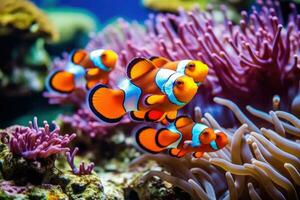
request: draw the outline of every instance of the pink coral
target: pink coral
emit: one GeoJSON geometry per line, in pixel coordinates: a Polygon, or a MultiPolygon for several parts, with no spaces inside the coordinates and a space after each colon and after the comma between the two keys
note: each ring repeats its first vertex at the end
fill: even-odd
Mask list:
{"type": "Polygon", "coordinates": [[[38,128],[37,118],[35,116],[33,123],[31,122],[29,123],[29,127],[23,127],[19,126],[14,129],[11,133],[11,137],[9,140],[9,149],[14,155],[21,156],[27,159],[34,160],[41,158],[46,158],[52,155],[69,151],[70,150],[67,146],[77,135],[74,133],[70,135],[67,134],[63,136],[59,134],[59,127],[53,122],[56,128],[52,131],[50,131],[48,122],[44,121],[44,128],[38,128]]]}
{"type": "Polygon", "coordinates": [[[136,23],[129,23],[121,19],[116,24],[109,26],[93,38],[87,46],[88,50],[99,48],[111,48],[120,54],[120,65],[125,66],[133,57],[140,56],[148,57],[153,55],[166,57],[172,60],[189,59],[198,59],[208,64],[210,68],[209,77],[204,85],[205,93],[201,87],[198,96],[191,107],[200,103],[212,103],[212,96],[221,96],[233,99],[238,99],[238,103],[244,105],[250,103],[254,105],[266,106],[275,93],[282,97],[282,106],[287,107],[296,94],[300,75],[299,59],[300,37],[300,16],[296,10],[295,5],[291,4],[291,13],[287,22],[282,19],[280,7],[278,1],[268,1],[264,4],[258,0],[258,10],[254,6],[251,13],[241,12],[242,18],[239,24],[235,24],[227,18],[225,6],[221,6],[224,20],[220,22],[216,21],[211,8],[204,13],[197,9],[187,12],[180,10],[179,15],[171,14],[165,14],[151,15],[145,24],[147,29],[136,23]]]}
{"type": "MultiPolygon", "coordinates": [[[[116,124],[113,125],[104,123],[97,120],[91,112],[86,108],[80,108],[72,115],[61,115],[59,118],[63,123],[72,125],[71,126],[71,127],[80,132],[93,138],[96,137],[100,137],[104,136],[109,133],[109,129],[113,127],[115,127],[116,124]]],[[[124,117],[121,122],[118,123],[120,124],[129,123],[130,121],[128,117],[124,117]]]]}
{"type": "Polygon", "coordinates": [[[75,156],[79,150],[77,147],[73,150],[72,154],[71,152],[66,152],[67,159],[68,163],[69,164],[71,168],[73,173],[77,175],[87,175],[91,174],[94,167],[94,163],[92,163],[88,164],[85,168],[85,163],[83,162],[80,163],[79,168],[76,168],[75,163],[74,165],[74,160],[75,156]]]}

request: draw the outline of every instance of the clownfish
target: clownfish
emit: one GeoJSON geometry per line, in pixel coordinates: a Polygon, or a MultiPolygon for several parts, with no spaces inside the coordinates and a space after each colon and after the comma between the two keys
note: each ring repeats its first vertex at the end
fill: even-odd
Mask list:
{"type": "Polygon", "coordinates": [[[219,150],[227,145],[228,141],[227,136],[223,132],[210,128],[205,125],[200,123],[195,123],[191,118],[184,116],[176,118],[175,122],[170,124],[165,128],[157,130],[151,127],[143,127],[138,130],[135,134],[136,141],[138,146],[144,150],[150,153],[154,154],[162,152],[168,148],[170,155],[178,158],[182,157],[186,154],[192,152],[194,157],[199,158],[203,155],[204,152],[211,152],[219,150]]]}
{"type": "Polygon", "coordinates": [[[87,83],[87,88],[89,89],[95,86],[96,84],[100,83],[104,84],[108,84],[109,77],[109,73],[114,69],[116,64],[118,60],[118,56],[117,53],[112,50],[109,50],[100,49],[92,51],[90,53],[84,50],[78,50],[74,52],[71,58],[71,62],[75,63],[73,64],[79,65],[87,69],[86,77],[87,83]]]}
{"type": "Polygon", "coordinates": [[[168,60],[167,58],[161,57],[151,57],[150,59],[155,66],[160,68],[169,69],[176,71],[190,77],[194,79],[195,83],[199,85],[204,82],[208,74],[209,69],[207,65],[200,61],[196,60],[182,60],[173,62],[168,60]]]}
{"type": "Polygon", "coordinates": [[[61,93],[69,93],[73,91],[76,87],[80,87],[85,85],[88,90],[99,83],[107,84],[109,72],[115,67],[118,57],[116,53],[111,50],[107,50],[99,49],[93,51],[89,53],[84,50],[77,50],[73,52],[67,65],[64,69],[55,70],[54,72],[50,73],[47,79],[47,88],[49,91],[53,91],[61,93]]]}
{"type": "Polygon", "coordinates": [[[129,64],[127,68],[127,75],[128,79],[125,79],[118,84],[119,89],[110,89],[105,85],[99,84],[90,91],[88,98],[89,106],[94,114],[103,121],[111,123],[118,122],[129,111],[131,116],[134,119],[140,119],[148,121],[160,121],[165,118],[171,119],[175,119],[177,115],[177,110],[186,105],[193,98],[197,91],[198,87],[192,78],[185,75],[169,69],[164,69],[156,67],[151,61],[145,58],[134,58],[129,64]]]}

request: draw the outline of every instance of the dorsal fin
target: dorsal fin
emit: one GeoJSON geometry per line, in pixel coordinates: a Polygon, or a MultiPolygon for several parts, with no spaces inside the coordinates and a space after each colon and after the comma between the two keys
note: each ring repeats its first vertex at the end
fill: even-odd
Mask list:
{"type": "Polygon", "coordinates": [[[188,125],[194,122],[190,117],[186,116],[181,116],[177,118],[174,123],[175,123],[176,128],[180,128],[188,125]]]}
{"type": "Polygon", "coordinates": [[[82,49],[77,49],[79,50],[75,50],[72,54],[71,58],[71,62],[78,65],[82,62],[85,57],[85,55],[86,57],[88,53],[87,51],[82,49]]]}
{"type": "Polygon", "coordinates": [[[139,58],[135,58],[128,64],[127,71],[127,75],[130,80],[135,79],[140,77],[144,75],[152,70],[156,68],[154,64],[149,60],[145,58],[137,57],[139,58]]]}
{"type": "Polygon", "coordinates": [[[148,60],[151,60],[154,65],[159,68],[160,68],[166,64],[166,63],[171,62],[166,58],[162,57],[158,57],[154,56],[155,57],[152,57],[148,60]]]}

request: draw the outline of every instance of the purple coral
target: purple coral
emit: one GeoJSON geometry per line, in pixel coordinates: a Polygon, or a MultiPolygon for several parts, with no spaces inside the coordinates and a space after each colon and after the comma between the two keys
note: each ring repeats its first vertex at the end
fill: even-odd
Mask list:
{"type": "Polygon", "coordinates": [[[72,153],[68,152],[66,152],[67,160],[71,168],[73,173],[77,175],[87,175],[91,174],[92,171],[94,167],[94,163],[89,163],[87,167],[85,167],[85,163],[83,162],[80,163],[79,168],[79,169],[75,167],[74,160],[75,156],[79,150],[76,146],[72,153]]]}
{"type": "Polygon", "coordinates": [[[208,78],[204,85],[206,89],[205,95],[200,93],[192,105],[199,105],[199,101],[212,103],[212,96],[221,96],[233,99],[239,99],[239,104],[250,104],[265,106],[275,94],[285,97],[282,101],[282,106],[287,107],[296,95],[300,73],[299,61],[300,35],[300,16],[296,10],[295,5],[291,4],[291,13],[286,24],[281,16],[279,1],[266,1],[265,4],[258,0],[258,10],[254,6],[251,13],[242,12],[240,23],[236,24],[228,19],[226,7],[221,6],[224,20],[220,22],[215,19],[213,9],[209,8],[206,12],[202,12],[198,9],[188,12],[180,10],[179,15],[171,14],[163,14],[153,15],[145,22],[146,28],[136,23],[129,23],[121,19],[115,24],[107,27],[92,39],[87,46],[88,51],[99,48],[111,48],[120,54],[120,65],[125,66],[134,56],[141,56],[148,57],[153,55],[166,57],[172,60],[187,59],[196,59],[201,60],[209,65],[210,71],[208,78]],[[261,99],[258,103],[256,99],[261,99]]]}
{"type": "Polygon", "coordinates": [[[15,195],[27,193],[26,192],[30,189],[32,188],[29,186],[19,186],[15,185],[13,181],[3,181],[3,179],[0,183],[0,189],[6,193],[8,195],[15,195]]]}
{"type": "Polygon", "coordinates": [[[46,158],[52,155],[69,151],[70,150],[67,146],[77,135],[74,133],[70,135],[67,134],[63,136],[59,134],[60,128],[53,122],[56,128],[52,131],[50,131],[48,122],[44,121],[44,127],[42,128],[38,127],[37,117],[34,117],[33,123],[29,121],[29,127],[16,127],[12,133],[11,132],[11,137],[9,143],[9,148],[11,152],[15,155],[21,156],[27,159],[34,160],[41,158],[46,158]]]}
{"type": "MultiPolygon", "coordinates": [[[[113,127],[116,125],[112,125],[106,124],[97,120],[91,112],[86,108],[80,108],[74,114],[70,116],[66,115],[62,115],[60,116],[60,120],[66,124],[70,124],[75,130],[79,131],[84,134],[86,134],[93,138],[99,136],[101,137],[106,135],[111,127],[113,127]]],[[[128,117],[124,117],[120,123],[127,123],[130,121],[128,117]]]]}

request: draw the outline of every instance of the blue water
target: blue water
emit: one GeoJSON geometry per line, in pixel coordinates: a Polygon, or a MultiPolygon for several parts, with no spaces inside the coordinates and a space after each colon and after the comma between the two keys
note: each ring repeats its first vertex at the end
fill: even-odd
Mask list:
{"type": "Polygon", "coordinates": [[[144,21],[148,16],[151,11],[143,7],[141,0],[32,0],[40,7],[45,8],[60,7],[65,6],[79,8],[83,8],[88,10],[98,17],[99,22],[105,24],[109,22],[109,21],[118,17],[122,17],[128,20],[133,20],[144,21]]]}

